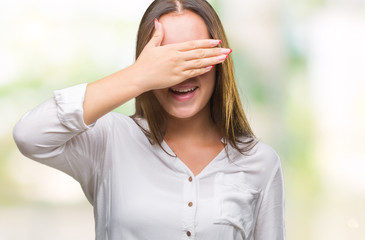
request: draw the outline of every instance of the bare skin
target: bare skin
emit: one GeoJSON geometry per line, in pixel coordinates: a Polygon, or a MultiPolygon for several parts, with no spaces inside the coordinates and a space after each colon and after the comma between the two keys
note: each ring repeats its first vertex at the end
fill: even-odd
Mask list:
{"type": "MultiPolygon", "coordinates": [[[[178,18],[165,15],[161,22],[155,22],[155,33],[134,64],[111,75],[92,83],[88,84],[85,95],[84,106],[84,120],[86,124],[90,124],[112,110],[144,92],[152,90],[163,90],[190,80],[201,81],[201,76],[214,76],[211,66],[223,62],[230,49],[215,48],[219,44],[218,40],[209,39],[209,35],[197,37],[192,27],[188,28],[190,35],[185,30],[183,38],[175,38],[174,42],[166,42],[162,45],[164,38],[168,40],[169,28],[165,31],[163,25],[172,26],[170,20],[174,22],[175,26],[180,29],[184,29],[184,18],[188,18],[194,25],[205,24],[199,16],[189,11],[183,11],[178,18]]],[[[196,176],[225,146],[220,142],[221,138],[217,129],[210,118],[209,104],[201,105],[194,109],[189,116],[168,115],[168,126],[165,138],[166,143],[191,170],[196,176]]],[[[204,89],[204,80],[199,88],[204,89]]],[[[196,98],[203,98],[198,94],[196,98]]]]}
{"type": "Polygon", "coordinates": [[[208,114],[209,112],[209,106],[207,105],[200,113],[189,119],[181,119],[170,117],[167,131],[165,137],[165,141],[178,157],[192,172],[196,176],[221,152],[224,147],[223,143],[221,141],[221,137],[215,124],[211,120],[208,114]]]}
{"type": "MultiPolygon", "coordinates": [[[[165,137],[165,141],[183,163],[188,166],[194,175],[198,175],[224,148],[219,131],[211,119],[210,114],[209,100],[213,92],[215,81],[215,71],[210,71],[199,76],[191,78],[184,82],[189,85],[193,83],[199,87],[196,91],[195,95],[191,100],[184,102],[175,101],[170,92],[165,89],[154,91],[165,110],[168,114],[168,124],[165,137]]],[[[174,44],[185,41],[209,38],[209,33],[204,21],[201,17],[189,11],[181,13],[172,13],[162,16],[159,21],[164,25],[165,33],[162,44],[174,44]]]]}

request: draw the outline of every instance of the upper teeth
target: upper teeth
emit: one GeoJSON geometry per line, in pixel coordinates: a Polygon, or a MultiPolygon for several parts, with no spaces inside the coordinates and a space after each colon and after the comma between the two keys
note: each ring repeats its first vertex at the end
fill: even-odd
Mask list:
{"type": "Polygon", "coordinates": [[[176,89],[170,88],[173,90],[171,91],[178,92],[182,93],[192,91],[196,89],[196,87],[192,88],[186,89],[176,89]]]}

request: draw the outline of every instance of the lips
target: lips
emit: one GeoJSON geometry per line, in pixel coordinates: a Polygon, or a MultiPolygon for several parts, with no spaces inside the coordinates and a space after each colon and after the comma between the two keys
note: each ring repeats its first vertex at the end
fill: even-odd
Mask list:
{"type": "Polygon", "coordinates": [[[173,98],[178,101],[181,102],[185,102],[191,100],[194,96],[198,88],[197,86],[175,86],[168,89],[173,98]]]}

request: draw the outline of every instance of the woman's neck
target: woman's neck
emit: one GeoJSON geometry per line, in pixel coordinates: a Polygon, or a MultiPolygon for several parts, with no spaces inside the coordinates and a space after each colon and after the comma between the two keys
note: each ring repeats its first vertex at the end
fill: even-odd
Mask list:
{"type": "Polygon", "coordinates": [[[213,141],[220,140],[220,136],[219,131],[217,127],[213,122],[210,116],[209,108],[203,110],[192,117],[183,119],[176,118],[171,116],[168,117],[168,123],[165,138],[167,142],[171,141],[175,141],[178,139],[184,141],[189,141],[193,143],[196,142],[209,141],[213,141]]]}

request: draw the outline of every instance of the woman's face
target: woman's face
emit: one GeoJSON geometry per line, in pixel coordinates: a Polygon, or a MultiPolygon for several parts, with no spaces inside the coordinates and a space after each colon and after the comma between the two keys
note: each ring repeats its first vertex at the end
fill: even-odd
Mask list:
{"type": "MultiPolygon", "coordinates": [[[[197,115],[199,113],[204,113],[209,114],[209,105],[208,103],[214,90],[215,78],[215,70],[214,69],[202,75],[188,79],[177,85],[165,89],[153,90],[154,94],[164,109],[171,117],[180,118],[190,118],[197,115]]],[[[207,27],[203,19],[198,15],[190,11],[185,10],[181,13],[170,13],[162,16],[159,20],[163,27],[164,31],[163,45],[193,40],[206,39],[210,38],[207,27]]]]}

